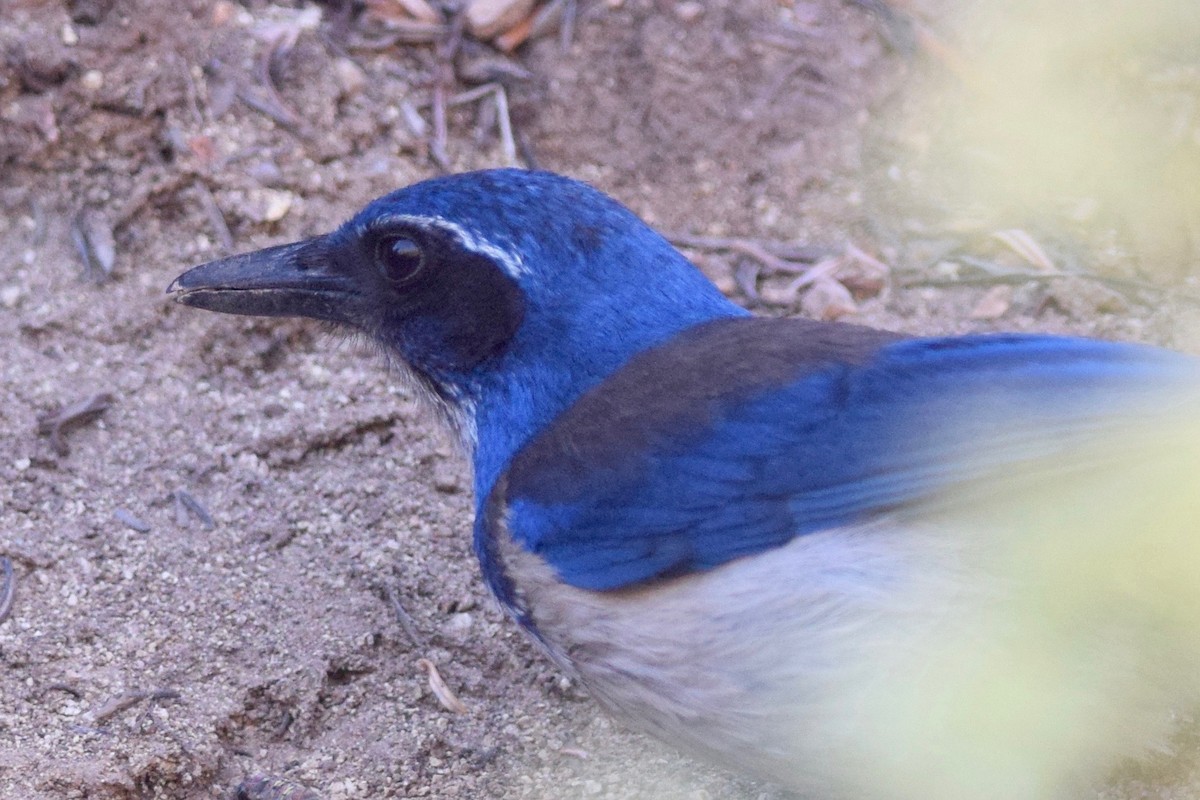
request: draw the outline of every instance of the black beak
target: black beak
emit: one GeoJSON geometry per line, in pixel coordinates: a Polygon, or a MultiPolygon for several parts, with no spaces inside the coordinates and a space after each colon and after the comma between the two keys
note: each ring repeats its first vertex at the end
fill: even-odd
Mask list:
{"type": "Polygon", "coordinates": [[[226,313],[259,316],[299,316],[349,324],[355,321],[361,296],[351,275],[338,272],[326,235],[302,241],[233,256],[194,267],[176,278],[167,290],[174,300],[185,305],[226,313]]]}

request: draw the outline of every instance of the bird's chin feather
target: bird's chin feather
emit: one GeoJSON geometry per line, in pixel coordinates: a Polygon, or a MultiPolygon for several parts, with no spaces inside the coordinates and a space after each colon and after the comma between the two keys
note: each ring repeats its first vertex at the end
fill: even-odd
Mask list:
{"type": "Polygon", "coordinates": [[[335,341],[337,346],[363,347],[376,353],[386,364],[390,374],[396,376],[404,387],[412,392],[417,401],[431,415],[437,418],[452,432],[464,458],[469,463],[477,445],[477,435],[475,417],[475,402],[457,387],[440,386],[431,378],[416,370],[393,349],[368,332],[342,324],[320,321],[320,326],[327,335],[335,341]]]}
{"type": "Polygon", "coordinates": [[[351,336],[368,343],[370,347],[381,355],[387,364],[390,373],[398,377],[404,386],[412,391],[419,403],[448,427],[469,463],[477,445],[477,434],[475,418],[475,403],[460,388],[440,385],[434,379],[415,369],[392,348],[372,337],[352,331],[351,336]]]}

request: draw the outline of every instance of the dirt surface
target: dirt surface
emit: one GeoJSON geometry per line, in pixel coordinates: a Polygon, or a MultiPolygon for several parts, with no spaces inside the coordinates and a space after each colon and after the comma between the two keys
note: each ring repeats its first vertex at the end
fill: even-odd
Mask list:
{"type": "MultiPolygon", "coordinates": [[[[461,455],[370,348],[303,323],[219,317],[168,304],[162,289],[189,264],[326,230],[374,196],[437,172],[421,125],[440,67],[433,45],[364,46],[379,37],[364,17],[325,7],[190,0],[0,0],[0,411],[0,552],[16,569],[15,605],[0,627],[0,798],[229,798],[249,775],[266,774],[296,782],[257,796],[298,800],[307,786],[326,799],[391,797],[774,798],[778,791],[690,761],[609,721],[499,614],[482,587],[469,546],[471,498],[461,455]],[[39,434],[39,418],[104,393],[109,407],[57,437],[39,434]],[[432,692],[423,659],[434,666],[467,710],[454,714],[432,692]],[[274,42],[278,55],[268,80],[262,65],[274,42]]],[[[1173,38],[1149,60],[1077,70],[1136,111],[1151,133],[1137,139],[1143,171],[1173,176],[1132,212],[1106,193],[1112,181],[1070,182],[1025,206],[989,192],[964,197],[956,178],[1024,175],[996,144],[982,173],[951,128],[981,95],[981,65],[962,62],[1000,37],[974,17],[950,18],[931,3],[917,9],[922,28],[836,0],[712,2],[582,2],[567,48],[553,34],[493,70],[530,73],[506,82],[518,144],[542,166],[592,181],[668,232],[803,244],[791,266],[818,264],[836,277],[807,285],[736,248],[688,250],[725,291],[767,313],[811,313],[922,333],[1007,329],[1064,331],[1195,348],[1198,247],[1192,176],[1200,146],[1200,51],[1172,17],[1173,38]]],[[[501,165],[506,158],[487,99],[450,109],[446,151],[453,170],[501,165]]],[[[1165,759],[1125,770],[1103,793],[1113,797],[1194,796],[1196,746],[1184,740],[1165,759]]],[[[457,74],[488,68],[492,54],[468,41],[457,74]]]]}

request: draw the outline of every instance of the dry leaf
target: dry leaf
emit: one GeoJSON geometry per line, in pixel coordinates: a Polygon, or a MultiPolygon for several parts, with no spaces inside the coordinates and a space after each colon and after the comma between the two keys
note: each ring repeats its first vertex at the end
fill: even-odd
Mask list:
{"type": "Polygon", "coordinates": [[[472,0],[466,8],[466,27],[471,34],[482,40],[488,40],[520,23],[532,10],[535,0],[472,0]]]}
{"type": "Polygon", "coordinates": [[[825,321],[831,321],[857,311],[857,305],[849,291],[843,284],[830,277],[821,277],[814,282],[801,301],[801,310],[804,315],[810,318],[825,321]]]}
{"type": "Polygon", "coordinates": [[[997,285],[988,290],[975,305],[969,315],[971,319],[980,320],[994,320],[1004,315],[1010,309],[1013,296],[1013,287],[1006,285],[997,285]]]}
{"type": "Polygon", "coordinates": [[[435,24],[443,22],[442,16],[434,7],[424,0],[366,0],[366,14],[385,25],[414,19],[426,23],[435,24]]]}
{"type": "Polygon", "coordinates": [[[531,36],[537,14],[531,14],[527,16],[495,38],[494,43],[503,53],[511,53],[531,36]]]}
{"type": "Polygon", "coordinates": [[[75,216],[71,231],[74,242],[86,269],[88,276],[99,281],[111,276],[115,261],[115,241],[112,225],[105,214],[95,209],[83,209],[75,216]]]}
{"type": "Polygon", "coordinates": [[[1036,241],[1026,231],[1019,229],[1009,229],[993,232],[992,237],[1006,245],[1024,260],[1033,266],[1045,272],[1056,272],[1057,270],[1053,262],[1036,241]]]}

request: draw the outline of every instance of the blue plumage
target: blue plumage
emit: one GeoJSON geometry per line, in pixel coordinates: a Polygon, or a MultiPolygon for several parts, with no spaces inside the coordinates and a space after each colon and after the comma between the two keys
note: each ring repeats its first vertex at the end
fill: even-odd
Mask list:
{"type": "Polygon", "coordinates": [[[1192,360],[1149,348],[1079,339],[1038,336],[978,336],[954,338],[902,339],[847,325],[820,326],[834,347],[813,349],[813,322],[735,319],[691,329],[639,358],[585,396],[518,454],[505,486],[508,511],[505,530],[555,568],[562,580],[583,589],[610,590],[708,568],[785,544],[796,536],[861,521],[985,476],[1055,452],[1074,440],[1142,418],[1147,392],[1196,379],[1192,360]],[[780,364],[762,356],[791,342],[780,364]]]}
{"type": "MultiPolygon", "coordinates": [[[[987,770],[934,773],[907,763],[961,747],[970,764],[1022,762],[1024,749],[982,734],[996,724],[931,726],[889,746],[898,718],[888,714],[934,687],[944,694],[914,706],[954,708],[974,654],[1026,654],[1027,597],[1040,597],[1040,565],[1002,574],[1043,542],[1059,560],[1088,537],[1023,529],[1041,517],[1020,503],[1058,483],[1074,492],[1054,519],[1069,519],[1080,503],[1079,474],[1134,452],[1142,425],[1195,411],[1200,372],[1192,358],[1143,346],[1036,335],[917,338],[850,325],[754,318],[727,300],[683,257],[625,208],[582,184],[546,173],[501,170],[435,179],[378,199],[330,235],[196,267],[170,288],[184,304],[230,313],[311,316],[361,329],[393,352],[459,435],[472,458],[477,505],[475,544],[485,580],[508,611],[612,712],[690,750],[802,790],[857,797],[991,797],[987,770]],[[957,666],[931,681],[931,663],[957,666]]],[[[1031,796],[1052,797],[1098,755],[1128,752],[1101,737],[1107,717],[1097,711],[1084,726],[1089,734],[1030,775],[1031,796]]],[[[1032,710],[1046,705],[1033,680],[1002,658],[996,672],[1026,692],[999,706],[997,719],[1021,710],[1046,753],[1065,739],[1032,710]]],[[[1082,656],[1038,655],[1031,675],[1066,674],[1065,663],[1107,664],[1113,624],[1106,617],[1080,637],[1097,647],[1082,656]]],[[[1118,587],[1092,585],[1066,616],[1075,626],[1088,606],[1129,608],[1127,580],[1098,571],[1118,587]]],[[[1138,696],[1139,683],[1122,672],[1094,693],[1127,734],[1129,708],[1107,699],[1138,696]]],[[[1122,539],[1097,535],[1097,548],[1122,539]]],[[[1129,523],[1142,535],[1157,525],[1129,523]]]]}

